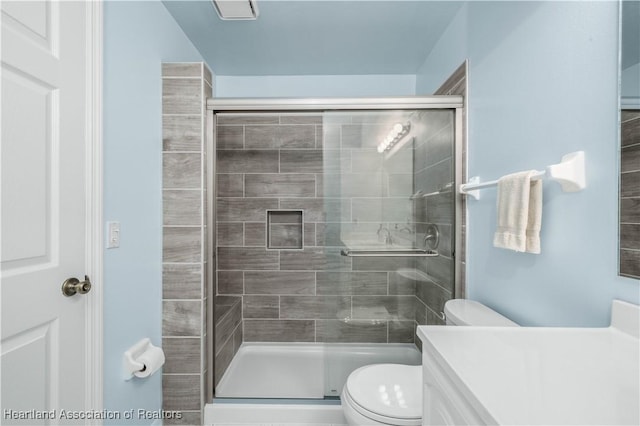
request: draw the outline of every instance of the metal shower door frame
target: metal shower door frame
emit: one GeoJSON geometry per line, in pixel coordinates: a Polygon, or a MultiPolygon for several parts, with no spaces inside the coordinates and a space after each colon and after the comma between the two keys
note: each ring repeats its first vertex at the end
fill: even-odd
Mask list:
{"type": "MultiPolygon", "coordinates": [[[[339,111],[451,109],[455,110],[454,147],[454,156],[455,160],[453,193],[455,202],[454,216],[455,250],[452,254],[454,261],[454,298],[464,298],[465,290],[462,284],[462,262],[459,251],[463,244],[462,237],[462,227],[464,199],[457,189],[463,182],[463,171],[466,171],[467,164],[463,162],[463,154],[465,138],[463,120],[464,97],[455,95],[433,95],[427,96],[376,97],[348,98],[210,98],[206,100],[207,120],[207,179],[208,194],[207,241],[210,258],[207,264],[209,278],[207,285],[208,289],[207,310],[212,313],[214,295],[213,280],[216,238],[215,231],[215,174],[216,154],[215,145],[216,113],[313,112],[339,111]]],[[[215,354],[213,314],[207,315],[208,354],[215,354]]],[[[213,397],[213,387],[214,356],[210,356],[208,372],[209,377],[208,382],[213,386],[208,386],[208,401],[213,397]]]]}

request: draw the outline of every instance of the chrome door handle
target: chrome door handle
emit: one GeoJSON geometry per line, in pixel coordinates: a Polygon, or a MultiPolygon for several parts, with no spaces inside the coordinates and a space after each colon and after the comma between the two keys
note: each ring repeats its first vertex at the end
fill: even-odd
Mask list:
{"type": "Polygon", "coordinates": [[[63,294],[67,297],[73,296],[77,293],[82,294],[88,293],[91,289],[92,285],[88,276],[85,275],[85,281],[80,281],[76,278],[70,278],[64,281],[61,289],[63,294]]]}

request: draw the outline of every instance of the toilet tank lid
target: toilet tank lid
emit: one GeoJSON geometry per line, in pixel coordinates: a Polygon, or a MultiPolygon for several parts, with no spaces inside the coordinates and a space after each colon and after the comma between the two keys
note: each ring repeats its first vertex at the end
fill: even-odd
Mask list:
{"type": "Polygon", "coordinates": [[[475,301],[467,299],[453,299],[445,302],[444,310],[446,318],[456,325],[485,326],[517,326],[519,325],[484,305],[475,301]]]}

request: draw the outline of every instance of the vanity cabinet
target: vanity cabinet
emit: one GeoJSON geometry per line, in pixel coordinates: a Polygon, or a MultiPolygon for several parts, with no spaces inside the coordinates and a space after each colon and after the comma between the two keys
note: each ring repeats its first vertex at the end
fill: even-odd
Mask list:
{"type": "Polygon", "coordinates": [[[456,388],[453,380],[450,379],[447,374],[438,363],[436,356],[423,348],[423,425],[484,425],[488,423],[478,414],[471,403],[456,388]]]}

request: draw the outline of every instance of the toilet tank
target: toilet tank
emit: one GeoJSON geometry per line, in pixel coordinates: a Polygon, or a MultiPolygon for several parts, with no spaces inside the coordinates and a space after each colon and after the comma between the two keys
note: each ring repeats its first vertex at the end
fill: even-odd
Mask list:
{"type": "Polygon", "coordinates": [[[480,303],[472,300],[464,299],[452,299],[445,302],[444,311],[447,325],[468,326],[518,326],[518,324],[480,303]]]}

